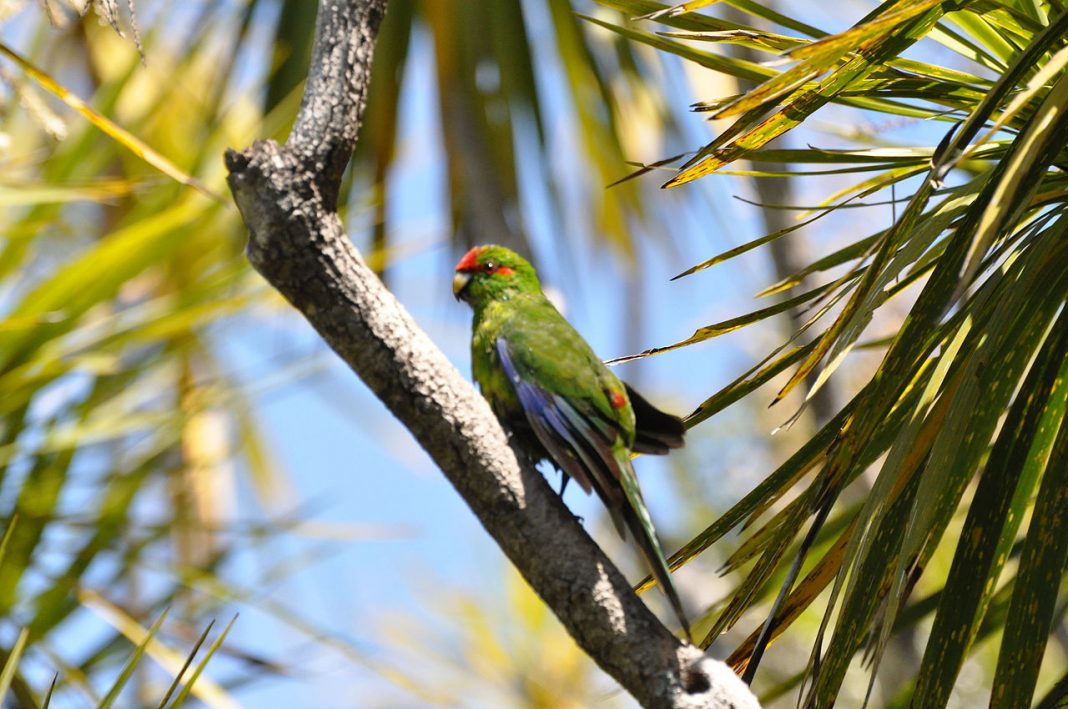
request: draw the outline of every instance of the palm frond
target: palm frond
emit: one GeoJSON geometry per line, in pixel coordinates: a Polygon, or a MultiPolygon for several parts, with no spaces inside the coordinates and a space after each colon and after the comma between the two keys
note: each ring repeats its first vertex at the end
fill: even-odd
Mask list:
{"type": "MultiPolygon", "coordinates": [[[[849,269],[824,285],[714,326],[646,355],[690,345],[809,300],[841,299],[837,307],[820,311],[804,325],[821,331],[805,348],[780,347],[749,372],[708,399],[689,420],[700,424],[790,367],[795,368],[774,399],[778,402],[809,376],[832,377],[893,297],[909,291],[914,299],[900,328],[886,341],[884,358],[860,392],[833,420],[749,495],[672,557],[673,567],[686,563],[755,514],[773,516],[744,540],[727,567],[747,571],[711,626],[710,643],[775,590],[768,583],[801,554],[793,546],[809,520],[814,537],[833,505],[865,470],[874,472],[874,484],[861,505],[836,509],[826,523],[843,530],[797,588],[792,586],[801,565],[796,564],[772,610],[771,635],[778,638],[827,587],[831,587],[809,665],[803,703],[819,707],[832,704],[857,653],[864,648],[875,673],[901,617],[910,615],[916,586],[940,590],[934,620],[914,689],[929,706],[944,706],[983,624],[1005,627],[994,685],[998,697],[1030,697],[1036,685],[1065,565],[1064,551],[1038,528],[1060,529],[1064,507],[1059,442],[1065,428],[1062,387],[1068,259],[1063,169],[1068,162],[1068,49],[1063,45],[1068,16],[1062,8],[1033,3],[994,3],[981,15],[950,1],[885,2],[839,34],[807,33],[761,51],[781,53],[792,66],[772,69],[757,87],[727,102],[711,100],[716,115],[736,121],[680,168],[666,186],[675,187],[723,169],[737,160],[843,165],[833,173],[877,173],[826,198],[811,221],[891,186],[913,190],[891,228],[856,238],[760,294],[767,297],[789,291],[806,275],[849,269]],[[904,145],[870,151],[760,150],[770,139],[804,124],[816,109],[831,103],[955,124],[939,145],[904,145]],[[974,65],[943,67],[900,54],[928,36],[974,65]],[[1028,514],[1033,518],[1017,569],[1005,565],[1028,514]],[[1013,588],[1008,613],[992,617],[990,603],[996,588],[1013,588]],[[940,547],[952,550],[952,566],[932,565],[940,547]],[[808,474],[808,484],[785,506],[779,501],[808,474]],[[963,523],[958,542],[948,530],[963,523]]],[[[652,2],[617,2],[609,5],[682,30],[660,34],[618,25],[620,34],[717,71],[741,73],[745,68],[716,55],[715,34],[729,31],[722,22],[697,12],[702,2],[670,8],[652,2]]],[[[681,274],[690,277],[790,233],[792,226],[705,260],[681,274]]],[[[731,655],[739,670],[762,651],[754,631],[731,655]]],[[[777,29],[732,26],[736,39],[775,36],[777,29]]],[[[753,3],[743,3],[750,16],[771,19],[753,3]]],[[[796,23],[770,19],[785,32],[798,30],[796,23]]]]}

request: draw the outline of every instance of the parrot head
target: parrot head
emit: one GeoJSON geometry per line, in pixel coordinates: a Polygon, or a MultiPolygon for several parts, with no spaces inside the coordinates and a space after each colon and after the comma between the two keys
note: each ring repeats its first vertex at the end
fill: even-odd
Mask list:
{"type": "Polygon", "coordinates": [[[510,249],[495,244],[471,248],[456,265],[453,280],[453,293],[458,300],[463,300],[476,307],[494,300],[505,300],[518,293],[536,293],[540,291],[540,285],[533,267],[530,263],[510,249]]]}

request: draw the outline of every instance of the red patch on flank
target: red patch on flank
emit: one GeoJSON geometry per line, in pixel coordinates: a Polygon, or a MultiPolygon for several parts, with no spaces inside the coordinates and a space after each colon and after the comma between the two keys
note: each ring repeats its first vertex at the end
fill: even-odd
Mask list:
{"type": "Polygon", "coordinates": [[[514,270],[509,267],[505,266],[499,266],[493,270],[493,274],[498,274],[504,276],[510,276],[514,274],[514,270]]]}
{"type": "Polygon", "coordinates": [[[481,267],[477,260],[477,258],[482,251],[482,247],[472,247],[462,258],[455,267],[455,271],[459,272],[478,271],[481,267]]]}
{"type": "Polygon", "coordinates": [[[610,393],[609,397],[611,405],[616,409],[623,408],[627,402],[626,397],[621,392],[615,391],[610,393]]]}

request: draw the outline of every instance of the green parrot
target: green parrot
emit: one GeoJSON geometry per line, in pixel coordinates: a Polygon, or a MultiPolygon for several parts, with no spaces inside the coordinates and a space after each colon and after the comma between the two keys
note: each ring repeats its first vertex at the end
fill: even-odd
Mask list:
{"type": "Polygon", "coordinates": [[[682,446],[685,428],[681,419],[656,409],[610,371],[543,293],[534,269],[528,261],[503,246],[491,245],[474,247],[456,265],[452,292],[473,307],[472,367],[474,378],[494,412],[534,461],[550,459],[564,476],[561,491],[570,477],[588,494],[595,491],[605,504],[622,538],[630,531],[689,638],[690,630],[631,463],[632,452],[661,454],[682,446]]]}

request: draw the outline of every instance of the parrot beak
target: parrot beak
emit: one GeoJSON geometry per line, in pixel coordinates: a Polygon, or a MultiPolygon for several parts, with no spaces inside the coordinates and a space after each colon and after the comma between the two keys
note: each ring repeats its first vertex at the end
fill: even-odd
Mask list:
{"type": "Polygon", "coordinates": [[[457,300],[461,300],[463,291],[469,284],[471,280],[471,274],[463,272],[456,272],[452,281],[452,288],[454,295],[457,300]]]}

